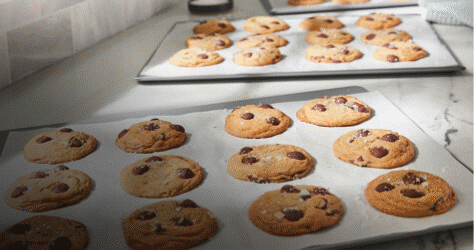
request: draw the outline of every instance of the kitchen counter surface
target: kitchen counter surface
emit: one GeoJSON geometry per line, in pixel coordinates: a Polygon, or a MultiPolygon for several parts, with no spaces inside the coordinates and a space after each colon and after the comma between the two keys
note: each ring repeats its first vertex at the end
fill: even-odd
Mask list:
{"type": "MultiPolygon", "coordinates": [[[[276,96],[322,90],[318,82],[329,82],[336,88],[353,85],[358,86],[368,91],[377,91],[387,98],[407,116],[415,122],[424,132],[449,151],[453,157],[466,167],[472,170],[473,162],[473,75],[473,29],[468,27],[433,24],[434,29],[466,69],[455,73],[444,73],[372,76],[311,78],[312,77],[261,80],[238,80],[189,82],[150,84],[137,83],[134,78],[146,62],[166,33],[175,22],[185,20],[204,20],[214,18],[243,18],[259,15],[268,15],[260,2],[247,0],[235,1],[233,11],[212,16],[208,15],[192,15],[188,12],[184,1],[175,2],[153,17],[65,60],[0,91],[0,147],[2,147],[9,130],[13,130],[69,122],[99,119],[106,117],[119,117],[131,114],[146,114],[158,110],[174,109],[264,97],[276,96]]],[[[359,249],[472,249],[472,226],[425,234],[387,242],[375,242],[369,245],[361,245],[359,249]]]]}

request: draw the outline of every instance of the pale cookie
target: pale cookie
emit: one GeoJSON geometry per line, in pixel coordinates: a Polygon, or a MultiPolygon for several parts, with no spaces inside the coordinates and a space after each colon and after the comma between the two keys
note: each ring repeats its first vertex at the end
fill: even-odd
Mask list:
{"type": "Polygon", "coordinates": [[[378,60],[390,62],[414,61],[418,60],[427,56],[428,54],[422,47],[414,43],[406,42],[391,42],[386,44],[385,44],[374,51],[373,57],[378,60]]]}
{"type": "Polygon", "coordinates": [[[296,115],[298,119],[304,122],[314,124],[320,126],[336,127],[354,125],[365,121],[371,117],[371,108],[365,103],[355,97],[343,95],[328,97],[324,97],[313,100],[305,104],[302,108],[297,111],[296,115]]]}
{"type": "Polygon", "coordinates": [[[215,19],[211,19],[213,20],[208,20],[204,21],[193,27],[193,33],[196,34],[200,34],[217,33],[224,34],[229,33],[235,31],[235,27],[228,21],[227,20],[215,19]]]}
{"type": "Polygon", "coordinates": [[[292,236],[312,233],[320,230],[324,228],[329,228],[335,225],[341,218],[344,213],[344,208],[341,201],[336,195],[329,193],[326,189],[319,187],[307,185],[284,185],[281,189],[266,192],[255,200],[248,209],[248,215],[252,223],[260,229],[270,234],[286,236],[292,236]]]}
{"type": "Polygon", "coordinates": [[[400,170],[391,172],[382,175],[369,182],[365,190],[365,195],[368,201],[372,206],[381,211],[388,214],[404,217],[426,217],[441,214],[447,212],[456,203],[456,194],[450,185],[443,179],[430,173],[413,170],[400,170]]]}
{"type": "Polygon", "coordinates": [[[186,47],[189,48],[197,48],[199,49],[213,51],[222,49],[230,47],[232,44],[232,42],[227,35],[223,34],[215,33],[209,33],[207,34],[196,34],[186,39],[186,47]]]}
{"type": "Polygon", "coordinates": [[[271,16],[256,16],[254,17],[248,18],[244,23],[244,30],[249,32],[261,34],[265,34],[272,33],[289,29],[289,25],[283,20],[279,18],[271,16]]]}
{"type": "Polygon", "coordinates": [[[138,197],[155,198],[173,197],[191,190],[201,183],[203,178],[203,171],[198,163],[190,159],[179,156],[162,155],[158,156],[154,156],[142,159],[122,169],[120,173],[120,184],[123,190],[130,194],[138,197]]]}
{"type": "Polygon", "coordinates": [[[370,30],[365,33],[361,36],[361,40],[365,43],[373,45],[377,45],[381,46],[388,43],[393,42],[405,42],[410,41],[411,37],[406,31],[395,29],[385,29],[381,30],[370,30]]]}
{"type": "Polygon", "coordinates": [[[64,250],[68,249],[73,250],[85,250],[89,243],[89,235],[87,229],[83,224],[76,221],[64,218],[52,216],[44,216],[36,216],[25,219],[10,227],[0,233],[0,249],[9,250],[45,249],[54,250],[64,250]]]}
{"type": "Polygon", "coordinates": [[[222,56],[215,52],[196,48],[188,48],[179,51],[172,56],[169,60],[172,65],[183,67],[201,67],[213,65],[220,63],[224,60],[222,56]]]}
{"type": "Polygon", "coordinates": [[[264,34],[256,35],[258,34],[254,34],[245,37],[240,40],[236,43],[236,46],[241,49],[247,49],[257,47],[275,47],[275,48],[284,46],[288,44],[287,40],[281,36],[274,34],[264,34]]]}
{"type": "Polygon", "coordinates": [[[362,57],[362,53],[355,48],[347,45],[330,44],[326,45],[314,45],[307,48],[305,54],[305,58],[310,61],[320,63],[342,63],[351,62],[358,59],[362,57]]]}
{"type": "Polygon", "coordinates": [[[24,155],[27,160],[36,163],[41,163],[54,164],[74,161],[82,158],[90,154],[96,149],[98,142],[94,137],[81,132],[76,132],[69,128],[64,128],[58,131],[49,131],[38,134],[31,139],[24,147],[24,155]]]}
{"type": "Polygon", "coordinates": [[[274,136],[283,133],[290,125],[291,121],[289,117],[278,109],[274,109],[270,104],[263,104],[259,106],[255,105],[247,105],[233,110],[231,114],[226,117],[225,122],[225,130],[231,135],[242,138],[265,138],[274,136]]]}
{"type": "Polygon", "coordinates": [[[249,147],[245,147],[231,157],[227,163],[227,172],[236,179],[258,183],[270,183],[291,181],[297,178],[301,178],[307,175],[313,167],[313,160],[310,154],[301,148],[291,145],[274,144],[270,145],[265,145],[249,147]]]}
{"type": "Polygon", "coordinates": [[[358,4],[368,2],[371,0],[331,0],[333,3],[338,4],[358,4]]]}
{"type": "Polygon", "coordinates": [[[19,178],[13,182],[4,194],[4,200],[12,208],[29,212],[43,212],[75,204],[86,198],[90,193],[93,187],[92,179],[86,174],[80,171],[74,170],[70,170],[65,165],[61,165],[53,169],[41,170],[19,178]]]}
{"type": "Polygon", "coordinates": [[[306,34],[305,38],[306,42],[312,45],[318,45],[339,44],[345,44],[351,42],[354,38],[351,34],[343,30],[339,29],[321,29],[318,31],[311,31],[306,34]]]}
{"type": "Polygon", "coordinates": [[[314,5],[324,3],[327,1],[325,0],[288,0],[288,4],[296,6],[305,5],[314,5]]]}
{"type": "Polygon", "coordinates": [[[333,145],[333,151],[336,157],[345,162],[362,167],[378,168],[389,169],[403,166],[409,163],[415,156],[415,150],[411,141],[405,137],[389,130],[375,129],[359,129],[347,133],[338,138],[333,145]]]}
{"type": "Polygon", "coordinates": [[[153,249],[174,250],[187,249],[201,244],[205,242],[218,231],[218,221],[209,210],[198,205],[191,200],[188,199],[180,202],[172,200],[168,200],[151,204],[143,207],[135,211],[126,219],[122,223],[122,228],[124,237],[128,245],[132,249],[153,249]]]}
{"type": "Polygon", "coordinates": [[[299,27],[305,30],[314,31],[316,31],[322,29],[338,29],[343,27],[344,26],[336,17],[330,16],[314,16],[305,19],[299,23],[299,27]]]}
{"type": "Polygon", "coordinates": [[[391,28],[400,24],[401,20],[399,18],[392,14],[378,13],[371,13],[371,14],[360,17],[355,23],[355,25],[361,27],[374,30],[391,28]]]}
{"type": "Polygon", "coordinates": [[[259,47],[244,49],[240,51],[233,54],[233,61],[237,64],[243,66],[263,66],[277,63],[282,60],[282,56],[278,48],[261,46],[259,47]]]}
{"type": "Polygon", "coordinates": [[[165,121],[156,119],[150,119],[152,120],[137,123],[128,128],[121,131],[116,138],[115,143],[118,147],[127,152],[138,153],[149,153],[167,150],[178,147],[186,141],[186,134],[185,130],[182,126],[165,121]]]}

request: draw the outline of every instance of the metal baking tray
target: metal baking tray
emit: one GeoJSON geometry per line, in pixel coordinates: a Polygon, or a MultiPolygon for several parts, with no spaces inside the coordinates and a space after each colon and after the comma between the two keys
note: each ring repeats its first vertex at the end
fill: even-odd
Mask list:
{"type": "Polygon", "coordinates": [[[324,3],[315,5],[295,6],[288,4],[288,0],[261,0],[262,3],[267,12],[273,15],[293,14],[312,13],[335,11],[348,11],[353,10],[383,8],[397,7],[401,7],[418,6],[418,0],[371,0],[367,2],[363,3],[351,4],[336,4],[329,0],[324,3]]]}
{"type": "Polygon", "coordinates": [[[289,41],[288,45],[279,48],[283,58],[280,62],[270,65],[253,67],[236,65],[233,61],[233,54],[239,50],[234,43],[250,34],[242,29],[245,19],[231,20],[232,24],[236,27],[236,31],[227,34],[234,44],[228,48],[216,51],[224,58],[223,62],[218,64],[204,67],[179,67],[171,64],[168,59],[178,51],[185,48],[185,39],[193,35],[192,28],[199,22],[195,21],[185,21],[175,23],[158,46],[144,66],[136,76],[136,80],[143,82],[150,81],[171,81],[194,80],[231,79],[309,76],[337,76],[360,75],[402,74],[411,73],[444,72],[453,72],[465,69],[451,52],[449,48],[437,35],[429,23],[416,14],[406,15],[398,15],[403,22],[395,28],[407,31],[412,37],[413,41],[424,48],[430,54],[425,58],[411,62],[390,63],[373,59],[373,53],[378,46],[370,45],[363,43],[360,38],[367,30],[354,24],[360,16],[354,15],[334,14],[345,25],[342,29],[352,34],[355,39],[347,45],[357,48],[363,53],[362,58],[348,63],[315,63],[304,59],[305,49],[310,46],[305,40],[306,30],[299,28],[299,23],[306,18],[314,15],[299,15],[279,16],[290,25],[290,29],[275,33],[284,37],[289,41]]]}
{"type": "MultiPolygon", "coordinates": [[[[384,241],[472,225],[473,183],[472,173],[450,155],[448,151],[427,135],[388,100],[377,92],[369,92],[359,87],[344,88],[215,104],[176,110],[98,118],[93,120],[35,128],[10,131],[0,161],[0,192],[2,196],[15,179],[32,172],[57,166],[31,163],[23,157],[23,148],[27,141],[38,133],[66,127],[92,135],[98,140],[99,146],[93,153],[82,159],[64,164],[70,168],[83,171],[94,180],[94,188],[87,198],[74,205],[45,212],[39,214],[69,218],[84,223],[90,234],[89,249],[128,249],[122,234],[121,222],[134,211],[146,205],[163,200],[179,200],[190,199],[211,211],[218,220],[219,228],[216,234],[196,249],[313,249],[323,249],[384,241]],[[382,213],[369,205],[363,191],[368,182],[374,178],[389,171],[384,169],[361,168],[341,161],[332,153],[332,144],[342,134],[361,128],[377,128],[395,131],[409,138],[416,147],[416,157],[412,162],[398,169],[413,169],[433,173],[443,178],[452,185],[457,195],[457,202],[452,209],[441,215],[423,218],[403,218],[382,213]],[[284,184],[297,185],[304,184],[325,187],[342,200],[345,212],[341,220],[333,227],[309,234],[292,237],[284,237],[267,234],[253,225],[248,218],[247,211],[251,203],[264,192],[281,188],[284,184]],[[146,158],[152,155],[180,155],[198,162],[205,171],[203,182],[193,190],[174,197],[159,199],[133,197],[122,190],[119,184],[119,172],[125,167],[140,159],[146,158]],[[305,177],[283,183],[258,184],[235,179],[226,172],[226,161],[243,147],[277,143],[294,145],[305,149],[314,159],[314,169],[305,177]],[[136,154],[123,152],[114,144],[117,133],[131,125],[152,118],[159,118],[185,127],[188,137],[187,142],[178,148],[151,154],[136,154]],[[340,95],[352,95],[368,104],[374,112],[370,119],[356,126],[327,128],[305,123],[296,119],[296,111],[308,101],[324,96],[340,95]],[[225,118],[234,108],[249,104],[257,104],[268,103],[287,114],[292,120],[291,126],[281,134],[267,139],[244,139],[231,136],[224,131],[225,118]]],[[[11,208],[1,198],[0,203],[0,232],[24,219],[38,214],[24,212],[11,208]]]]}

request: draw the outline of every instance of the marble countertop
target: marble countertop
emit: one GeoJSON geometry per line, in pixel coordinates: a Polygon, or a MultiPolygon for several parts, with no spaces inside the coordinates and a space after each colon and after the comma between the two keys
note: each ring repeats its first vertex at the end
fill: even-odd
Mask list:
{"type": "MultiPolygon", "coordinates": [[[[314,91],[320,90],[319,81],[329,82],[336,88],[353,85],[361,87],[368,91],[378,91],[389,100],[411,119],[427,134],[446,149],[463,165],[472,170],[473,162],[473,31],[470,27],[433,24],[435,30],[467,70],[454,73],[442,73],[372,76],[274,79],[213,81],[148,84],[139,84],[133,79],[153,52],[159,42],[175,22],[185,20],[204,20],[212,18],[242,18],[267,14],[260,2],[248,0],[234,1],[233,11],[212,16],[206,15],[190,15],[183,1],[173,2],[164,11],[145,21],[107,40],[0,91],[0,132],[0,148],[10,130],[107,117],[119,117],[131,114],[145,114],[155,110],[175,109],[233,101],[314,91]]],[[[364,245],[357,249],[472,249],[472,226],[437,232],[430,232],[414,237],[386,242],[375,242],[370,245],[364,245]]]]}

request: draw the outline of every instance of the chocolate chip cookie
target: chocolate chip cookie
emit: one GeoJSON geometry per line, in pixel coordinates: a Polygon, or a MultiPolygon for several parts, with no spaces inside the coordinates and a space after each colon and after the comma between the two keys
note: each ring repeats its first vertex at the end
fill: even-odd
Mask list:
{"type": "Polygon", "coordinates": [[[290,126],[291,120],[286,114],[268,104],[264,104],[260,105],[247,105],[233,110],[231,114],[226,117],[225,122],[225,130],[231,135],[242,138],[265,138],[274,136],[283,133],[290,126]]]}
{"type": "Polygon", "coordinates": [[[151,120],[137,123],[128,128],[121,131],[116,138],[115,143],[118,147],[127,152],[138,153],[149,153],[167,150],[178,147],[186,141],[186,134],[185,129],[181,125],[173,124],[169,122],[157,119],[153,119],[151,120]]]}
{"type": "Polygon", "coordinates": [[[339,29],[321,29],[317,31],[311,31],[306,34],[305,38],[306,42],[312,45],[318,45],[339,44],[345,44],[351,42],[354,38],[351,34],[343,30],[339,29]]]}
{"type": "Polygon", "coordinates": [[[235,28],[229,21],[220,19],[210,19],[212,20],[208,20],[201,22],[197,25],[193,27],[193,33],[196,34],[202,34],[217,33],[224,34],[229,33],[235,31],[235,28]]]}
{"type": "Polygon", "coordinates": [[[257,16],[249,18],[244,22],[244,30],[252,33],[265,34],[272,33],[289,29],[289,25],[283,20],[279,18],[272,16],[257,16]]]}
{"type": "Polygon", "coordinates": [[[215,234],[218,228],[218,224],[217,220],[210,211],[196,204],[194,201],[188,199],[182,201],[168,200],[151,204],[143,207],[135,211],[126,219],[122,223],[122,228],[124,237],[128,245],[132,249],[157,249],[170,250],[187,249],[201,244],[207,241],[211,236],[215,234]]]}
{"type": "Polygon", "coordinates": [[[396,62],[411,61],[415,61],[423,58],[427,56],[428,54],[422,47],[414,43],[408,42],[392,42],[385,44],[374,51],[373,57],[378,60],[385,61],[393,63],[396,62]]]}
{"type": "Polygon", "coordinates": [[[305,59],[306,59],[312,62],[321,63],[344,63],[351,62],[358,59],[362,57],[362,53],[357,49],[351,46],[338,44],[330,44],[326,45],[314,45],[306,49],[305,54],[305,59]]]}
{"type": "Polygon", "coordinates": [[[77,170],[71,170],[63,164],[55,168],[37,171],[21,177],[14,181],[7,190],[4,195],[5,202],[10,206],[16,209],[31,212],[43,212],[75,204],[87,197],[90,193],[93,187],[92,179],[86,174],[77,170]]]}
{"type": "Polygon", "coordinates": [[[371,114],[371,108],[364,102],[352,96],[340,95],[338,96],[324,97],[313,100],[305,104],[302,108],[298,110],[296,115],[298,119],[304,122],[321,126],[336,127],[354,125],[362,122],[370,118],[371,114]]]}
{"type": "Polygon", "coordinates": [[[230,47],[232,44],[232,42],[227,35],[223,34],[215,33],[210,33],[206,34],[196,34],[192,36],[187,38],[185,43],[187,48],[196,48],[204,50],[213,51],[222,49],[230,47]]]}
{"type": "Polygon", "coordinates": [[[58,131],[49,131],[38,134],[28,141],[24,148],[24,155],[27,160],[35,163],[58,164],[78,160],[92,153],[96,149],[98,142],[93,136],[80,132],[74,131],[69,128],[64,128],[58,131]]]}
{"type": "Polygon", "coordinates": [[[201,67],[213,65],[220,63],[224,60],[222,56],[215,52],[196,48],[186,48],[188,49],[183,49],[174,54],[169,60],[172,65],[183,67],[201,67]]]}
{"type": "Polygon", "coordinates": [[[243,38],[236,43],[236,46],[241,49],[245,49],[257,47],[262,47],[266,46],[271,47],[275,47],[275,48],[284,46],[288,44],[287,40],[281,36],[274,34],[253,34],[243,38]]]}
{"type": "Polygon", "coordinates": [[[384,29],[391,28],[400,24],[402,22],[399,18],[392,14],[380,13],[371,13],[371,14],[360,17],[355,23],[355,25],[361,27],[374,30],[384,29]]]}
{"type": "Polygon", "coordinates": [[[288,4],[296,6],[305,5],[314,5],[324,3],[327,1],[325,0],[288,0],[288,4]]]}
{"type": "Polygon", "coordinates": [[[227,172],[236,179],[258,183],[269,183],[290,181],[296,178],[301,178],[307,175],[314,165],[311,155],[303,149],[292,145],[274,144],[269,145],[263,145],[243,148],[229,159],[227,163],[227,172]]]}
{"type": "Polygon", "coordinates": [[[263,66],[277,63],[282,60],[282,56],[278,48],[262,46],[252,48],[244,49],[238,52],[234,53],[233,57],[233,61],[237,64],[243,66],[263,66]]]}
{"type": "Polygon", "coordinates": [[[204,174],[202,169],[198,163],[190,159],[181,156],[162,155],[144,158],[122,169],[120,173],[120,184],[123,190],[130,194],[138,197],[155,198],[173,197],[191,190],[201,183],[204,174]]]}
{"type": "Polygon", "coordinates": [[[83,250],[88,246],[89,240],[88,232],[85,226],[79,222],[72,220],[54,216],[43,216],[36,216],[25,219],[10,227],[0,233],[0,249],[10,250],[37,249],[64,250],[64,249],[83,250]]]}
{"type": "Polygon", "coordinates": [[[407,138],[395,132],[389,130],[377,129],[359,129],[347,133],[338,138],[333,145],[333,151],[337,158],[343,161],[360,167],[381,168],[387,169],[394,168],[406,165],[414,158],[415,150],[411,141],[407,138]]]}
{"type": "Polygon", "coordinates": [[[317,31],[321,29],[338,29],[343,27],[344,25],[335,17],[331,16],[319,15],[320,16],[316,16],[310,17],[305,19],[299,23],[299,27],[305,30],[313,31],[317,31]]]}
{"type": "Polygon", "coordinates": [[[397,29],[389,28],[391,29],[374,30],[370,30],[365,33],[361,36],[361,40],[365,43],[373,45],[377,45],[381,46],[388,43],[393,42],[406,42],[410,40],[411,36],[405,31],[397,29]]]}
{"type": "Polygon", "coordinates": [[[442,178],[427,172],[412,170],[400,170],[391,172],[382,175],[369,182],[365,190],[365,194],[368,201],[372,206],[381,211],[388,214],[404,217],[424,217],[436,215],[444,213],[453,207],[456,201],[456,194],[450,185],[442,178]]]}
{"type": "Polygon", "coordinates": [[[276,235],[291,236],[313,233],[322,229],[334,226],[340,219],[344,213],[344,209],[341,200],[335,195],[328,192],[325,188],[307,185],[286,185],[279,189],[267,192],[262,195],[253,202],[248,210],[248,215],[253,224],[265,232],[276,235]]]}

